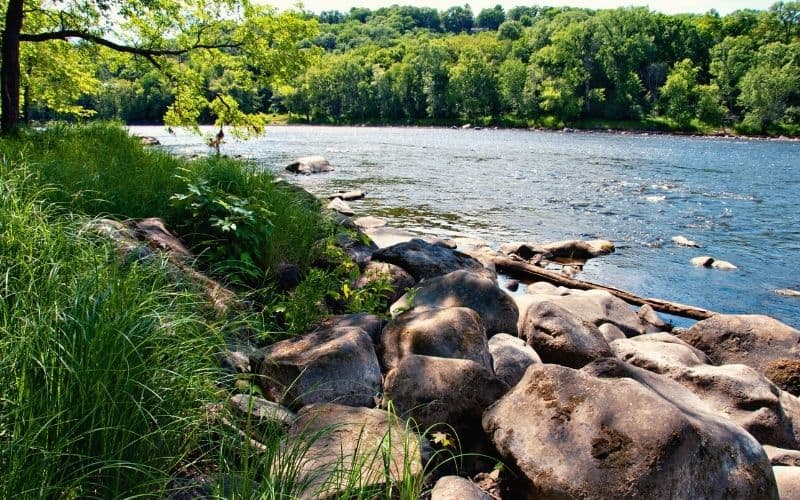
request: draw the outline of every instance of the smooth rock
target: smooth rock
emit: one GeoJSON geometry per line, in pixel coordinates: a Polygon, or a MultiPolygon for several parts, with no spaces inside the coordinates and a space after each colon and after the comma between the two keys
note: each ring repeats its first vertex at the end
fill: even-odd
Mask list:
{"type": "Polygon", "coordinates": [[[365,266],[361,274],[354,284],[355,289],[364,288],[378,284],[382,284],[388,288],[380,293],[386,298],[388,303],[392,304],[417,283],[410,274],[400,267],[393,264],[373,261],[369,261],[365,266]]]}
{"type": "Polygon", "coordinates": [[[629,377],[615,377],[614,373],[626,370],[626,364],[608,357],[580,371],[556,365],[532,365],[518,384],[483,414],[483,426],[507,464],[519,470],[526,484],[515,492],[514,498],[755,498],[776,499],[778,494],[771,468],[761,445],[739,427],[705,409],[703,404],[681,386],[659,376],[628,365],[627,370],[639,370],[645,377],[661,378],[665,385],[655,390],[629,377]],[[598,378],[593,371],[605,374],[608,378],[598,378]]]}
{"type": "Polygon", "coordinates": [[[370,337],[362,328],[348,327],[325,329],[276,343],[262,350],[263,358],[260,364],[260,376],[258,382],[265,394],[271,399],[291,408],[299,408],[308,404],[333,402],[350,406],[373,406],[375,396],[380,392],[381,380],[380,366],[370,337]]]}
{"type": "Polygon", "coordinates": [[[287,436],[287,446],[291,449],[292,443],[302,440],[309,440],[308,450],[291,466],[297,468],[293,483],[307,485],[300,498],[338,498],[344,491],[386,484],[387,474],[393,481],[401,481],[404,477],[419,478],[423,472],[421,438],[409,429],[402,420],[381,409],[356,408],[333,404],[321,404],[304,407],[299,413],[287,436]],[[360,473],[354,477],[349,473],[355,469],[360,473]]]}
{"type": "Polygon", "coordinates": [[[384,329],[381,340],[384,366],[388,369],[395,368],[402,359],[413,354],[446,358],[466,359],[474,361],[491,370],[492,363],[487,344],[485,329],[480,317],[474,310],[464,307],[452,307],[448,308],[419,311],[413,310],[398,316],[388,323],[384,329]]]}
{"type": "Polygon", "coordinates": [[[627,339],[628,338],[611,341],[610,346],[615,355],[622,360],[655,373],[664,374],[703,364],[707,361],[705,354],[669,334],[648,334],[627,339]],[[670,337],[674,340],[668,340],[664,337],[670,337]]]}
{"type": "Polygon", "coordinates": [[[293,173],[302,174],[311,174],[329,172],[334,170],[330,162],[321,156],[307,156],[298,158],[288,165],[286,166],[286,170],[293,173]]]}
{"type": "Polygon", "coordinates": [[[379,343],[383,328],[387,322],[381,317],[377,315],[362,312],[356,313],[330,316],[317,323],[312,330],[322,330],[338,328],[349,328],[353,327],[360,328],[367,333],[374,343],[379,343]]]}
{"type": "Polygon", "coordinates": [[[739,268],[731,263],[726,261],[715,259],[711,266],[711,267],[715,269],[726,270],[735,270],[739,268]]]}
{"type": "Polygon", "coordinates": [[[700,267],[705,267],[710,268],[716,260],[712,257],[708,256],[699,256],[691,259],[690,261],[693,266],[700,267]]]}
{"type": "Polygon", "coordinates": [[[668,332],[672,331],[672,325],[664,321],[653,308],[648,304],[641,306],[637,314],[638,317],[644,326],[647,333],[668,332]]]}
{"type": "Polygon", "coordinates": [[[355,213],[348,203],[339,198],[334,198],[327,204],[326,208],[347,216],[351,216],[355,214],[355,213]]]}
{"type": "Polygon", "coordinates": [[[764,445],[763,447],[770,461],[771,465],[800,466],[800,451],[780,448],[769,445],[764,445]]]}
{"type": "Polygon", "coordinates": [[[488,340],[488,348],[492,358],[492,365],[495,375],[510,387],[516,385],[530,365],[543,363],[537,353],[521,339],[504,333],[497,333],[488,340]]]}
{"type": "Polygon", "coordinates": [[[437,481],[431,492],[430,500],[492,500],[492,497],[482,490],[470,480],[459,476],[444,476],[437,481]]]}
{"type": "Polygon", "coordinates": [[[679,235],[680,236],[675,236],[671,238],[671,241],[677,245],[687,247],[691,247],[698,248],[701,246],[694,241],[687,238],[683,236],[679,235]]]}
{"type": "Polygon", "coordinates": [[[460,440],[469,440],[478,428],[482,412],[507,391],[508,387],[483,365],[470,360],[414,355],[403,357],[396,367],[387,373],[384,384],[384,405],[391,401],[400,415],[413,418],[420,429],[426,429],[435,425],[448,424],[457,430],[460,440]]]}
{"type": "Polygon", "coordinates": [[[786,358],[800,360],[800,331],[767,316],[759,315],[724,315],[720,314],[697,323],[677,336],[707,354],[711,363],[719,365],[741,363],[752,367],[761,373],[766,373],[768,367],[773,361],[786,358]]]}
{"type": "Polygon", "coordinates": [[[539,294],[552,295],[559,296],[568,295],[573,291],[569,289],[561,286],[557,287],[547,282],[540,281],[531,284],[528,286],[527,291],[530,294],[539,294]]]}
{"type": "Polygon", "coordinates": [[[364,191],[358,190],[352,190],[350,191],[339,192],[329,195],[328,198],[329,200],[338,199],[345,201],[352,201],[359,200],[365,198],[366,194],[364,191]]]}
{"type": "Polygon", "coordinates": [[[611,349],[601,333],[595,325],[578,318],[565,309],[553,302],[543,301],[533,303],[524,313],[525,320],[520,326],[519,336],[524,339],[536,352],[544,363],[552,363],[579,368],[596,359],[613,356],[611,349]]]}
{"type": "Polygon", "coordinates": [[[773,471],[781,500],[800,500],[800,467],[788,466],[774,466],[773,471]]]}
{"type": "Polygon", "coordinates": [[[513,298],[505,292],[492,280],[467,271],[461,270],[431,279],[419,284],[418,288],[406,294],[391,306],[390,311],[393,316],[410,309],[426,310],[451,307],[468,307],[478,313],[486,329],[487,336],[491,337],[496,333],[508,333],[516,336],[519,311],[513,298]]]}
{"type": "Polygon", "coordinates": [[[616,326],[610,323],[603,323],[597,328],[601,333],[603,337],[609,344],[613,341],[618,339],[622,339],[626,338],[625,334],[616,326]]]}
{"type": "Polygon", "coordinates": [[[496,274],[488,270],[477,260],[465,254],[443,246],[429,243],[416,237],[410,241],[377,250],[372,256],[373,260],[394,264],[404,269],[418,281],[444,275],[459,270],[467,270],[484,277],[496,280],[496,274]]]}

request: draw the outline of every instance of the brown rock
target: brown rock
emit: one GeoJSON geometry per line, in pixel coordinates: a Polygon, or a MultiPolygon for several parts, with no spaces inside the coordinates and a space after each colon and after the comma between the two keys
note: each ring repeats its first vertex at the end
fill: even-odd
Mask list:
{"type": "Polygon", "coordinates": [[[764,375],[768,378],[781,389],[790,393],[796,396],[800,395],[800,360],[789,358],[779,358],[771,361],[765,366],[764,375]]]}
{"type": "Polygon", "coordinates": [[[415,238],[407,242],[397,244],[377,250],[373,255],[373,260],[394,264],[404,269],[418,281],[429,279],[460,270],[467,270],[490,279],[496,279],[496,274],[488,270],[477,260],[465,254],[444,246],[427,242],[419,238],[415,238]]]}
{"type": "Polygon", "coordinates": [[[437,481],[431,493],[431,500],[492,500],[492,497],[487,494],[483,491],[470,480],[459,476],[444,476],[437,481]]]}
{"type": "Polygon", "coordinates": [[[492,366],[497,377],[511,387],[517,384],[522,377],[529,366],[533,364],[542,364],[541,359],[536,352],[521,339],[504,333],[500,333],[493,336],[488,342],[488,348],[492,358],[492,366]]]}

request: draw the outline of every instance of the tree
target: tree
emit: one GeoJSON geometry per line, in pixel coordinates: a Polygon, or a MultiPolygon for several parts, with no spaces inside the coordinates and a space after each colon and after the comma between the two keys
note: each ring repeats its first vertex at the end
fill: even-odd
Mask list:
{"type": "Polygon", "coordinates": [[[481,28],[494,31],[498,29],[500,25],[504,22],[506,18],[504,8],[500,5],[494,6],[496,7],[484,9],[479,13],[475,20],[478,27],[481,28]]]}
{"type": "Polygon", "coordinates": [[[664,104],[665,115],[683,127],[688,126],[695,115],[695,108],[698,101],[697,84],[699,69],[693,65],[692,60],[685,59],[675,65],[668,76],[664,85],[661,90],[661,99],[664,104]]]}
{"type": "Polygon", "coordinates": [[[455,6],[448,9],[442,14],[442,24],[446,32],[458,33],[464,31],[469,31],[472,29],[474,22],[473,13],[468,4],[463,7],[455,6]]]}
{"type": "Polygon", "coordinates": [[[491,67],[477,51],[469,50],[462,52],[456,65],[450,69],[450,79],[449,90],[450,98],[457,112],[471,119],[494,114],[498,108],[499,100],[497,80],[491,67]]]}
{"type": "Polygon", "coordinates": [[[498,29],[498,39],[503,40],[517,40],[522,37],[523,29],[523,25],[518,21],[506,21],[501,24],[498,29]]]}
{"type": "Polygon", "coordinates": [[[258,117],[241,113],[232,97],[198,88],[196,76],[184,74],[186,57],[195,51],[212,50],[219,54],[239,54],[249,58],[254,68],[260,68],[253,77],[261,80],[276,78],[307,63],[307,55],[300,50],[297,42],[313,33],[315,23],[300,19],[296,14],[286,13],[276,16],[273,10],[250,5],[246,0],[230,2],[223,0],[198,1],[164,0],[67,0],[55,3],[43,0],[8,0],[2,37],[2,62],[0,68],[0,82],[2,114],[0,129],[4,135],[13,132],[19,123],[21,77],[20,48],[23,43],[61,43],[73,48],[78,40],[144,59],[168,74],[176,90],[176,101],[171,117],[182,124],[199,115],[198,108],[211,109],[218,117],[218,122],[252,127],[257,130],[261,122],[258,117]],[[286,68],[276,67],[273,63],[289,63],[286,68]]]}
{"type": "Polygon", "coordinates": [[[747,72],[739,83],[740,95],[738,99],[739,103],[745,110],[744,125],[764,133],[769,126],[774,124],[782,119],[789,105],[788,100],[792,94],[800,94],[800,67],[788,63],[782,66],[776,66],[767,62],[759,62],[747,72]]]}

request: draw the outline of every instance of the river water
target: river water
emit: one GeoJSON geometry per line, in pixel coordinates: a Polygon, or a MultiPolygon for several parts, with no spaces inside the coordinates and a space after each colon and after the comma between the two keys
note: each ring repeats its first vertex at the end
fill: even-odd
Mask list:
{"type": "MultiPolygon", "coordinates": [[[[699,138],[653,135],[419,128],[290,126],[269,128],[265,136],[245,142],[229,139],[222,152],[246,157],[282,176],[284,166],[298,156],[321,154],[337,168],[330,174],[292,177],[292,181],[317,194],[354,189],[368,191],[367,199],[350,203],[358,214],[381,216],[396,226],[435,236],[480,238],[495,246],[511,241],[543,242],[574,238],[612,240],[618,249],[614,254],[589,261],[579,278],[619,287],[641,295],[667,299],[726,313],[765,313],[800,328],[800,298],[778,296],[775,289],[800,289],[800,142],[699,138]],[[692,267],[690,258],[706,254],[735,264],[739,270],[727,271],[692,267]],[[670,240],[678,234],[702,244],[702,248],[677,247],[670,240]]],[[[181,132],[169,136],[162,127],[132,127],[133,133],[157,136],[167,149],[183,154],[209,154],[201,137],[181,132]]]]}

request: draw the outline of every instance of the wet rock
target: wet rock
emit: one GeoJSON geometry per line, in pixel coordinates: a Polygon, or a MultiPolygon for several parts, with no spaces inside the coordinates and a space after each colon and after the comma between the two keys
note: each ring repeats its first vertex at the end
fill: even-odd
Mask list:
{"type": "Polygon", "coordinates": [[[286,170],[293,173],[302,174],[313,174],[333,171],[333,167],[328,160],[321,156],[308,156],[296,159],[293,162],[286,166],[286,170]]]}
{"type": "Polygon", "coordinates": [[[326,207],[328,210],[332,210],[347,216],[351,216],[355,214],[355,213],[348,203],[339,198],[335,198],[329,202],[326,207]]]}
{"type": "Polygon", "coordinates": [[[536,352],[521,339],[504,333],[498,333],[488,340],[488,348],[492,358],[492,365],[495,375],[508,385],[509,387],[513,387],[522,377],[529,366],[533,364],[542,364],[541,359],[536,352]]]}
{"type": "Polygon", "coordinates": [[[517,492],[519,498],[597,498],[600,491],[603,498],[671,498],[677,496],[688,498],[777,498],[777,490],[767,458],[759,444],[739,427],[705,408],[702,402],[681,386],[663,377],[609,358],[593,363],[580,371],[554,365],[532,365],[518,385],[484,413],[483,426],[508,464],[518,469],[528,484],[517,492]],[[627,376],[638,371],[645,384],[627,376]],[[654,389],[647,385],[647,379],[656,379],[654,389]]]}
{"type": "Polygon", "coordinates": [[[641,306],[637,314],[638,317],[644,326],[647,333],[668,332],[672,331],[672,325],[664,321],[652,307],[646,303],[645,305],[641,306]]]}
{"type": "Polygon", "coordinates": [[[796,500],[800,499],[800,467],[786,466],[774,466],[773,471],[777,485],[780,497],[783,500],[796,500]]]}
{"type": "Polygon", "coordinates": [[[380,262],[370,261],[365,266],[360,277],[357,280],[354,285],[357,289],[364,288],[377,283],[384,283],[389,289],[383,293],[389,304],[393,303],[417,283],[410,274],[400,267],[393,264],[380,262]]]}
{"type": "Polygon", "coordinates": [[[406,294],[393,304],[390,310],[393,316],[412,308],[423,310],[452,307],[467,307],[477,312],[483,322],[489,337],[499,332],[517,335],[517,323],[519,311],[513,298],[506,293],[492,280],[467,271],[457,271],[425,281],[414,291],[406,294]]]}
{"type": "Polygon", "coordinates": [[[444,275],[457,270],[468,270],[478,275],[492,279],[496,279],[496,274],[488,270],[477,260],[465,254],[443,246],[429,243],[416,237],[410,241],[377,250],[373,255],[373,260],[395,264],[406,270],[418,281],[444,275]]]}
{"type": "Polygon", "coordinates": [[[415,355],[405,356],[386,376],[384,387],[384,402],[392,401],[399,414],[412,418],[422,430],[438,424],[449,424],[458,431],[459,438],[463,441],[469,440],[479,426],[480,418],[485,409],[504,394],[508,389],[507,385],[494,376],[484,365],[468,360],[415,355]]]}
{"type": "Polygon", "coordinates": [[[711,267],[715,269],[726,270],[735,270],[739,268],[731,263],[723,260],[715,259],[711,266],[711,267]]]}
{"type": "Polygon", "coordinates": [[[258,382],[264,392],[271,399],[291,408],[296,408],[315,403],[333,402],[345,405],[370,407],[374,405],[374,396],[380,392],[381,378],[380,368],[372,340],[363,329],[352,327],[340,327],[315,332],[276,343],[262,350],[263,358],[260,364],[260,376],[258,382]]]}
{"type": "Polygon", "coordinates": [[[552,363],[579,368],[596,359],[613,356],[611,349],[596,326],[580,319],[555,303],[546,301],[532,303],[524,313],[525,321],[521,323],[519,335],[532,347],[545,363],[552,363]]]}
{"type": "Polygon", "coordinates": [[[311,438],[311,443],[302,458],[297,463],[295,484],[306,485],[300,498],[337,498],[344,491],[386,484],[387,474],[393,481],[400,481],[405,477],[418,478],[423,472],[420,437],[408,429],[403,421],[383,410],[351,407],[334,404],[320,404],[304,407],[299,413],[287,437],[288,446],[299,440],[311,438]],[[349,472],[355,469],[360,472],[355,478],[349,472]]]}
{"type": "Polygon", "coordinates": [[[464,307],[452,307],[422,311],[413,310],[396,317],[386,325],[382,336],[383,356],[384,366],[388,369],[395,368],[403,358],[413,354],[446,358],[469,359],[491,370],[492,364],[488,349],[485,329],[480,317],[474,310],[464,307]]]}
{"type": "Polygon", "coordinates": [[[700,267],[705,267],[710,268],[715,260],[713,257],[707,256],[699,256],[691,259],[690,261],[693,266],[700,267]]]}
{"type": "Polygon", "coordinates": [[[672,242],[679,246],[699,248],[701,246],[694,241],[687,238],[683,236],[679,235],[680,236],[675,236],[671,238],[672,242]]]}
{"type": "Polygon", "coordinates": [[[770,461],[771,465],[800,466],[800,451],[780,448],[768,445],[764,445],[763,447],[770,461]]]}
{"type": "Polygon", "coordinates": [[[457,476],[446,476],[439,479],[431,492],[431,500],[492,500],[492,497],[483,491],[469,479],[457,476]]]}
{"type": "Polygon", "coordinates": [[[707,354],[711,363],[719,365],[741,363],[751,367],[764,374],[771,362],[781,359],[800,359],[800,331],[767,316],[759,315],[717,315],[699,322],[677,336],[707,354]]]}

